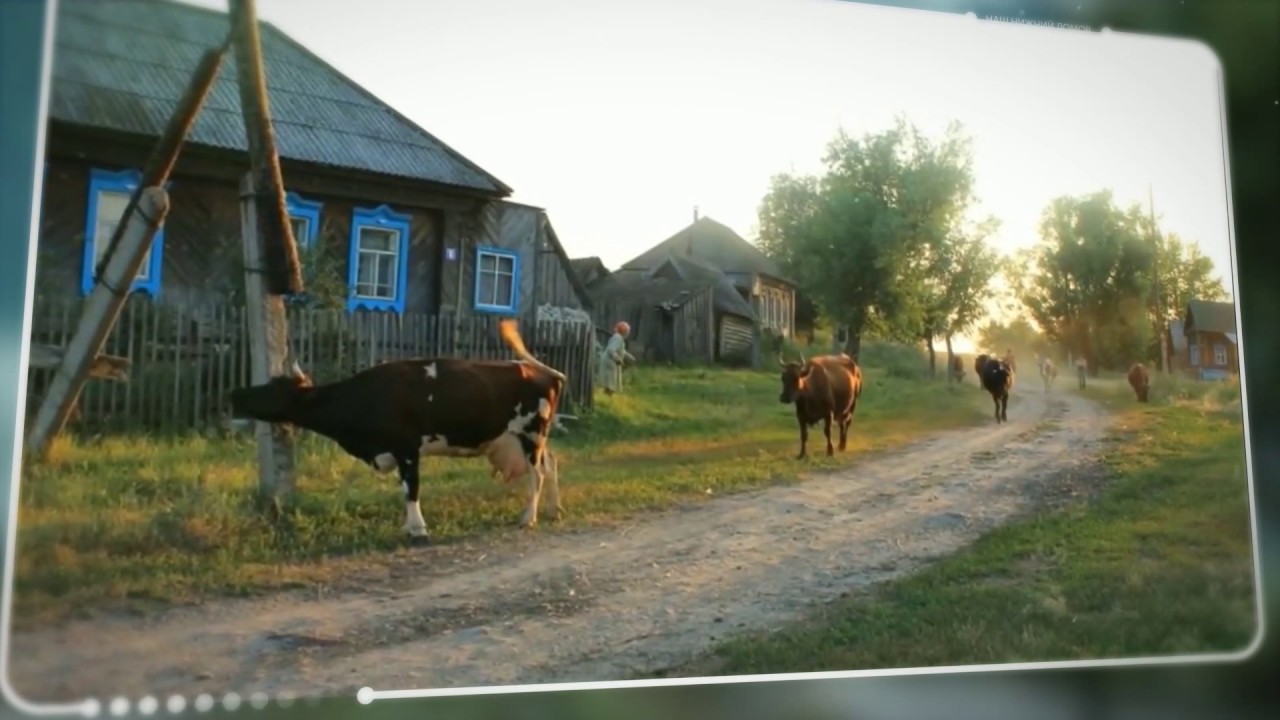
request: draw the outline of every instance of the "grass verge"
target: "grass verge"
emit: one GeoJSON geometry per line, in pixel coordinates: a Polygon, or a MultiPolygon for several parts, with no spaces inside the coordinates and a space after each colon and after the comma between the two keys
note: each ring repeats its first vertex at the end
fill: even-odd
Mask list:
{"type": "MultiPolygon", "coordinates": [[[[377,475],[325,439],[304,432],[299,441],[299,497],[274,521],[257,510],[253,437],[190,437],[167,441],[119,436],[80,444],[60,437],[46,461],[28,463],[23,471],[15,573],[15,621],[22,625],[40,624],[122,601],[133,606],[194,600],[208,593],[235,594],[321,582],[350,568],[350,562],[378,563],[404,544],[398,479],[377,475]]],[[[853,425],[848,454],[825,458],[820,430],[810,441],[811,461],[797,462],[798,437],[792,408],[778,403],[779,382],[773,373],[734,370],[641,368],[629,373],[625,394],[598,398],[595,412],[552,441],[559,457],[567,527],[598,523],[678,503],[795,479],[800,471],[837,467],[868,451],[899,446],[929,432],[985,420],[984,406],[973,388],[893,378],[871,367],[853,425]]],[[[484,460],[431,460],[423,463],[422,511],[435,540],[444,541],[513,526],[521,508],[516,492],[489,477],[484,460]]]]}
{"type": "Polygon", "coordinates": [[[987,534],[970,548],[915,575],[848,598],[816,612],[810,619],[779,631],[733,639],[688,666],[666,672],[666,676],[723,675],[869,669],[1125,657],[1241,650],[1256,630],[1254,581],[1241,417],[1211,399],[1138,406],[1125,385],[1088,389],[1087,393],[1119,414],[1102,465],[1108,480],[1094,501],[1040,512],[1033,517],[987,534]]]}

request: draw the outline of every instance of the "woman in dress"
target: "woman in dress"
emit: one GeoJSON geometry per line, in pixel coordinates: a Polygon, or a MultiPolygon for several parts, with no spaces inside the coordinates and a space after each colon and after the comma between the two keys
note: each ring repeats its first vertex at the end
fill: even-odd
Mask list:
{"type": "Polygon", "coordinates": [[[629,324],[621,320],[615,326],[615,332],[606,345],[599,359],[599,381],[606,394],[611,395],[621,390],[621,381],[622,367],[625,362],[634,362],[635,358],[626,351],[625,343],[630,331],[629,324]]]}

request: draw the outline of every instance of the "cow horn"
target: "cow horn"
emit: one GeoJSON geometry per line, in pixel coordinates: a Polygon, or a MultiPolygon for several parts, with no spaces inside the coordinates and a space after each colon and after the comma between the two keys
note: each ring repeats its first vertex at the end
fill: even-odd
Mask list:
{"type": "Polygon", "coordinates": [[[801,353],[799,353],[800,358],[800,362],[803,366],[807,361],[802,351],[801,353]]]}
{"type": "Polygon", "coordinates": [[[786,367],[786,364],[781,353],[780,353],[778,357],[778,363],[780,367],[786,367]]]}
{"type": "Polygon", "coordinates": [[[301,368],[296,359],[291,361],[290,368],[290,374],[295,377],[299,378],[303,377],[304,374],[301,368]]]}

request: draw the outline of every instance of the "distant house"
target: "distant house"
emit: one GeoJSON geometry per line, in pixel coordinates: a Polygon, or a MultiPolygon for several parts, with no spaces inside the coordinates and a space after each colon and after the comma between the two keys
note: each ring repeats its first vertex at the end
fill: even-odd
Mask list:
{"type": "Polygon", "coordinates": [[[653,361],[678,363],[723,361],[744,364],[751,360],[757,319],[753,309],[725,273],[695,258],[671,254],[651,269],[620,269],[593,283],[589,288],[598,324],[607,329],[620,319],[631,324],[633,353],[653,361]]]}
{"type": "Polygon", "coordinates": [[[621,270],[653,270],[672,255],[692,258],[725,274],[742,298],[748,301],[762,328],[789,338],[794,335],[796,284],[784,276],[776,263],[726,225],[704,216],[696,219],[692,224],[621,266],[621,270]]]}
{"type": "Polygon", "coordinates": [[[1186,364],[1188,371],[1202,379],[1222,379],[1239,373],[1239,358],[1234,304],[1230,302],[1217,302],[1193,300],[1188,303],[1182,319],[1183,331],[1186,341],[1186,364]]]}
{"type": "MultiPolygon", "coordinates": [[[[294,234],[307,267],[322,267],[337,282],[341,305],[348,313],[447,314],[457,317],[534,316],[541,305],[589,308],[589,300],[543,210],[510,202],[510,187],[368,92],[269,23],[261,23],[261,38],[272,117],[294,234]]],[[[58,5],[36,288],[45,297],[71,297],[91,291],[95,267],[156,140],[164,128],[203,52],[222,43],[230,25],[227,14],[163,0],[61,0],[58,5]]],[[[134,295],[189,307],[222,302],[243,283],[238,182],[249,168],[233,54],[229,51],[170,180],[171,209],[132,288],[134,295]]]]}
{"type": "Polygon", "coordinates": [[[600,258],[595,256],[576,258],[570,259],[570,265],[577,276],[584,285],[588,287],[597,281],[609,275],[609,271],[600,258]]]}

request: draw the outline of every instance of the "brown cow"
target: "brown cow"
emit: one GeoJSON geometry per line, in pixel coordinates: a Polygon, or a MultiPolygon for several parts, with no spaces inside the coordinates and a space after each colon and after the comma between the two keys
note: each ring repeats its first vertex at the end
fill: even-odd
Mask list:
{"type": "Polygon", "coordinates": [[[1127,378],[1130,385],[1133,389],[1139,402],[1147,403],[1150,386],[1150,380],[1148,371],[1142,363],[1136,363],[1128,371],[1127,378]]]}
{"type": "Polygon", "coordinates": [[[826,454],[831,457],[834,453],[831,435],[831,427],[833,420],[839,424],[839,450],[844,451],[847,445],[848,431],[861,393],[862,375],[856,360],[844,354],[819,356],[805,361],[802,355],[800,362],[785,362],[780,358],[782,391],[778,400],[785,404],[794,403],[800,432],[800,449],[797,459],[804,459],[807,454],[808,428],[821,420],[826,440],[826,454]]]}
{"type": "Polygon", "coordinates": [[[957,383],[962,381],[965,374],[964,364],[959,356],[954,356],[952,363],[952,375],[957,383]]]}
{"type": "Polygon", "coordinates": [[[290,423],[334,440],[348,453],[381,472],[399,471],[406,509],[405,531],[415,540],[425,540],[428,532],[419,506],[420,458],[426,456],[457,457],[486,457],[507,482],[522,477],[526,480],[525,507],[519,523],[526,528],[536,524],[540,496],[545,484],[550,518],[561,516],[557,463],[547,450],[547,439],[565,383],[565,375],[535,359],[524,346],[513,321],[505,320],[498,325],[502,338],[520,359],[516,361],[480,361],[451,358],[417,358],[381,363],[334,384],[314,385],[295,363],[288,375],[276,377],[261,385],[237,389],[230,394],[231,416],[271,423],[290,423]]]}

